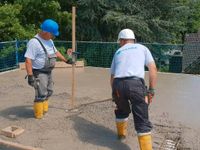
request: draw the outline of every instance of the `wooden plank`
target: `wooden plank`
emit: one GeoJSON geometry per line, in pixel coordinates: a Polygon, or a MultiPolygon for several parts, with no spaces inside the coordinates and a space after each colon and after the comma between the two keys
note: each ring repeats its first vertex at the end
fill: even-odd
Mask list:
{"type": "MultiPolygon", "coordinates": [[[[56,68],[72,68],[72,65],[64,63],[64,62],[57,61],[55,67],[56,68]]],[[[77,68],[84,67],[84,61],[77,61],[75,67],[77,68]]],[[[24,70],[25,68],[25,63],[20,63],[19,65],[21,70],[24,70]]]]}
{"type": "Polygon", "coordinates": [[[19,150],[43,150],[41,148],[37,148],[29,146],[25,146],[21,144],[8,141],[7,141],[0,139],[0,145],[9,146],[7,147],[17,148],[19,150]]]}
{"type": "MultiPolygon", "coordinates": [[[[72,65],[63,63],[64,62],[56,62],[56,64],[55,68],[72,68],[72,65]]],[[[77,61],[75,67],[78,68],[80,67],[84,67],[84,61],[77,61]]]]}

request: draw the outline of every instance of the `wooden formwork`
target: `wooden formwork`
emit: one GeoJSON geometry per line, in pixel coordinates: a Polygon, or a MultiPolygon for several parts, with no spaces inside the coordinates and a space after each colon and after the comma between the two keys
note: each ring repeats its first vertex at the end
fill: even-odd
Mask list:
{"type": "Polygon", "coordinates": [[[7,141],[0,139],[0,147],[2,145],[7,147],[10,148],[16,148],[18,150],[44,150],[40,148],[30,147],[32,146],[26,146],[21,144],[8,141],[7,141]]]}
{"type": "MultiPolygon", "coordinates": [[[[55,68],[72,68],[72,65],[64,63],[65,62],[58,62],[60,61],[56,62],[55,68]]],[[[84,61],[77,61],[75,67],[78,68],[84,67],[84,61]]],[[[20,69],[24,70],[25,68],[25,63],[20,63],[19,65],[20,69]]]]}

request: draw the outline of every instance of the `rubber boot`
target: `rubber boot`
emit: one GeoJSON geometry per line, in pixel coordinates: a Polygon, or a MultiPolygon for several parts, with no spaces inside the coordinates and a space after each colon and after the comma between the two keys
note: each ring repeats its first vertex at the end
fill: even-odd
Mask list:
{"type": "Polygon", "coordinates": [[[43,116],[43,102],[34,102],[34,114],[36,119],[41,119],[43,116]]]}
{"type": "Polygon", "coordinates": [[[126,119],[116,119],[116,125],[117,129],[118,139],[120,139],[121,140],[126,138],[127,133],[128,119],[129,118],[124,118],[126,119]]]}
{"type": "Polygon", "coordinates": [[[43,112],[44,114],[48,112],[48,100],[44,100],[43,103],[43,112]]]}
{"type": "Polygon", "coordinates": [[[143,134],[139,135],[141,134],[138,135],[138,139],[140,147],[140,150],[152,150],[152,141],[151,134],[149,133],[145,133],[147,134],[143,134]]]}

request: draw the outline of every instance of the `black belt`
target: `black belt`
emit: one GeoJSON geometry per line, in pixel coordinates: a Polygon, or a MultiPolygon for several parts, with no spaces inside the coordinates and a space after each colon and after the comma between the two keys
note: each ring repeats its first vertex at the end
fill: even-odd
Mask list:
{"type": "Polygon", "coordinates": [[[114,79],[123,80],[128,80],[126,79],[135,80],[143,80],[143,79],[136,76],[130,76],[128,77],[124,77],[116,78],[114,79]]]}
{"type": "Polygon", "coordinates": [[[46,71],[48,70],[38,69],[33,69],[33,74],[43,73],[46,74],[50,74],[51,72],[51,70],[49,71],[50,70],[46,71]]]}

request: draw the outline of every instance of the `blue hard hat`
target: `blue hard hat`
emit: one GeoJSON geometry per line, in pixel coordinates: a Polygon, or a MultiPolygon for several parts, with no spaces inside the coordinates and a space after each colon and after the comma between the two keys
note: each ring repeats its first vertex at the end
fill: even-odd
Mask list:
{"type": "Polygon", "coordinates": [[[42,32],[43,31],[48,32],[54,35],[54,36],[58,36],[59,34],[58,28],[59,30],[59,25],[57,24],[58,23],[51,19],[46,19],[41,25],[42,32]]]}

